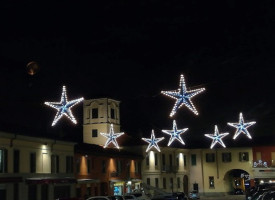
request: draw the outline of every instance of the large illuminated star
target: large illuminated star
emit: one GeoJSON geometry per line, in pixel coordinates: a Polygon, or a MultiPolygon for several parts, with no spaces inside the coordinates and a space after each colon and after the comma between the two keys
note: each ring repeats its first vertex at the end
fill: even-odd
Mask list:
{"type": "Polygon", "coordinates": [[[118,142],[117,144],[116,138],[117,138],[124,134],[124,132],[118,133],[114,133],[113,126],[113,124],[111,124],[110,128],[110,132],[109,134],[105,133],[102,133],[100,132],[101,135],[107,138],[108,138],[104,146],[105,149],[110,143],[113,143],[116,147],[117,148],[119,149],[118,142]]]}
{"type": "Polygon", "coordinates": [[[211,146],[210,147],[211,149],[218,143],[224,147],[224,148],[226,147],[222,140],[222,138],[228,135],[230,133],[221,133],[221,134],[219,133],[217,125],[215,125],[215,130],[214,134],[205,134],[205,136],[211,138],[212,140],[211,146]]]}
{"type": "Polygon", "coordinates": [[[234,137],[233,135],[233,139],[235,139],[242,133],[244,133],[249,139],[253,139],[252,138],[247,129],[248,128],[256,123],[255,121],[251,122],[244,123],[244,121],[242,113],[240,113],[239,116],[239,123],[227,123],[228,125],[236,128],[236,131],[234,137]]]}
{"type": "Polygon", "coordinates": [[[166,95],[172,98],[176,99],[176,101],[172,110],[170,114],[170,118],[171,117],[176,113],[178,109],[184,105],[191,110],[194,114],[198,115],[198,113],[191,100],[191,98],[204,91],[206,89],[204,88],[203,88],[187,91],[185,82],[184,77],[185,76],[181,75],[180,80],[180,86],[178,90],[166,91],[161,91],[161,93],[166,95]]]}
{"type": "Polygon", "coordinates": [[[170,135],[171,136],[168,143],[168,146],[170,146],[170,145],[175,139],[182,143],[184,146],[185,144],[181,137],[180,138],[180,134],[181,134],[188,130],[188,128],[178,130],[177,127],[176,121],[174,119],[173,121],[173,129],[171,130],[162,130],[162,132],[170,135]]]}
{"type": "Polygon", "coordinates": [[[164,139],[164,137],[159,138],[155,138],[154,131],[155,130],[152,130],[151,137],[152,138],[142,138],[142,140],[143,140],[148,143],[149,143],[148,148],[147,146],[146,152],[147,152],[153,147],[155,147],[160,153],[160,151],[159,147],[157,143],[164,139]]]}
{"type": "Polygon", "coordinates": [[[72,113],[71,110],[72,107],[84,100],[84,98],[81,98],[69,101],[67,100],[66,87],[64,86],[63,85],[61,98],[60,102],[47,102],[43,103],[57,110],[57,112],[54,119],[52,123],[52,126],[54,126],[58,121],[61,117],[65,115],[68,119],[69,118],[75,125],[77,122],[72,113]]]}

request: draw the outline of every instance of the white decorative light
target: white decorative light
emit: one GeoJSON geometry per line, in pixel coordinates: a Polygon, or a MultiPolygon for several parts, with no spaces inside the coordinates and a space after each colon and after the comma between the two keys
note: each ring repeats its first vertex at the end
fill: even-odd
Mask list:
{"type": "Polygon", "coordinates": [[[171,136],[168,143],[168,146],[170,146],[172,142],[176,139],[177,140],[182,144],[185,145],[185,144],[181,137],[180,138],[180,134],[181,134],[188,130],[188,128],[178,130],[177,127],[176,121],[174,119],[173,121],[173,129],[171,130],[162,130],[162,132],[167,134],[171,136]]]}
{"type": "Polygon", "coordinates": [[[149,143],[148,148],[147,146],[146,152],[147,152],[153,147],[155,147],[160,153],[160,151],[159,147],[157,143],[164,139],[164,137],[159,138],[155,138],[154,131],[155,130],[152,130],[151,137],[152,138],[142,138],[142,140],[143,140],[148,143],[149,143]]]}
{"type": "Polygon", "coordinates": [[[113,126],[113,124],[111,124],[110,128],[110,132],[109,134],[105,133],[102,133],[100,132],[101,135],[107,138],[108,138],[104,146],[105,149],[110,143],[113,143],[116,147],[117,148],[119,149],[118,142],[117,144],[116,138],[117,138],[124,134],[124,132],[118,133],[114,133],[113,126]]]}
{"type": "Polygon", "coordinates": [[[67,100],[66,87],[64,86],[63,85],[61,98],[60,102],[47,102],[43,103],[57,110],[57,112],[54,119],[52,123],[52,125],[53,127],[64,114],[68,119],[70,119],[75,125],[77,122],[72,113],[71,110],[72,107],[84,100],[84,98],[81,98],[69,101],[67,100]]]}
{"type": "Polygon", "coordinates": [[[212,139],[212,142],[210,147],[211,149],[218,143],[224,147],[224,148],[226,147],[222,140],[222,138],[228,135],[230,133],[221,133],[221,134],[219,133],[217,125],[215,125],[215,130],[214,134],[205,134],[205,136],[212,139]]]}
{"type": "Polygon", "coordinates": [[[166,91],[161,91],[161,93],[166,95],[172,98],[176,99],[176,101],[172,110],[170,114],[170,118],[171,117],[176,113],[178,109],[184,105],[191,110],[194,114],[198,115],[198,113],[191,100],[191,98],[204,91],[206,89],[204,88],[203,88],[187,91],[185,82],[184,77],[182,74],[180,77],[180,82],[179,86],[180,86],[178,90],[166,91]]]}
{"type": "Polygon", "coordinates": [[[241,133],[244,133],[249,139],[253,139],[252,138],[247,129],[248,128],[256,123],[255,121],[251,122],[244,123],[244,121],[242,113],[240,113],[239,116],[239,123],[227,123],[228,125],[236,128],[236,131],[234,136],[233,137],[234,141],[241,133]]]}

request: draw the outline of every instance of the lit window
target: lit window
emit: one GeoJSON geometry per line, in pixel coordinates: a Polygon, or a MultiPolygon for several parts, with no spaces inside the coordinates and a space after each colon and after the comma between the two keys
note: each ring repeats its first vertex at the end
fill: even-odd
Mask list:
{"type": "Polygon", "coordinates": [[[215,177],[211,176],[209,178],[209,186],[210,188],[214,188],[214,178],[215,177]]]}
{"type": "Polygon", "coordinates": [[[244,162],[242,161],[246,162],[244,161],[249,161],[249,156],[248,152],[240,152],[239,155],[239,161],[244,162]]]}

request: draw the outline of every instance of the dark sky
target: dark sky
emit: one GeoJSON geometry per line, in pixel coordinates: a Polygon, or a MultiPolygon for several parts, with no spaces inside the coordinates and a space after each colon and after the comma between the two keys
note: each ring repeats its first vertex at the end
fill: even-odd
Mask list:
{"type": "Polygon", "coordinates": [[[204,137],[204,133],[213,133],[214,125],[218,125],[220,132],[230,132],[224,141],[229,146],[235,146],[274,143],[275,101],[275,48],[275,6],[273,0],[257,2],[228,0],[224,1],[201,1],[197,0],[181,1],[170,0],[108,1],[92,1],[88,3],[60,0],[41,3],[37,1],[6,1],[1,3],[0,12],[1,25],[0,48],[1,65],[0,70],[0,124],[3,130],[26,132],[36,135],[49,136],[66,134],[73,138],[76,134],[81,135],[82,125],[82,104],[75,106],[72,111],[79,123],[76,127],[64,118],[54,127],[50,127],[56,111],[44,105],[44,101],[59,101],[63,84],[67,86],[69,100],[83,96],[86,99],[102,97],[114,98],[121,101],[121,127],[127,134],[138,137],[150,135],[153,128],[157,137],[163,136],[161,129],[172,129],[172,120],[176,119],[179,128],[190,128],[182,137],[189,148],[198,145],[210,146],[211,140],[204,137]],[[178,89],[180,74],[184,74],[188,89],[205,87],[206,91],[196,96],[192,100],[199,113],[198,117],[183,106],[173,118],[168,117],[175,101],[159,93],[163,90],[173,90],[178,89]],[[239,112],[243,113],[245,122],[257,121],[257,125],[248,128],[254,140],[248,140],[244,135],[233,143],[232,139],[235,129],[228,126],[226,122],[238,122],[239,112]],[[27,73],[26,64],[33,60],[40,66],[40,70],[32,76],[27,73]]]}

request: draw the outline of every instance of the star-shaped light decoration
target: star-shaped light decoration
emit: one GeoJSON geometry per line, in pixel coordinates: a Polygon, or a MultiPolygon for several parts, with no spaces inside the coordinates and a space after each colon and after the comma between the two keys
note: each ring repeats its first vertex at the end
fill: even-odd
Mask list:
{"type": "Polygon", "coordinates": [[[239,123],[227,123],[228,125],[236,128],[236,131],[234,136],[233,137],[234,141],[241,133],[244,133],[249,139],[253,139],[252,138],[247,129],[248,128],[256,123],[255,121],[251,122],[244,123],[244,121],[242,113],[240,113],[239,116],[239,123]]]}
{"type": "Polygon", "coordinates": [[[180,82],[179,86],[180,86],[178,90],[166,91],[161,91],[161,93],[166,95],[172,98],[176,99],[176,101],[172,110],[170,114],[170,118],[171,117],[176,113],[178,109],[184,105],[191,110],[194,114],[198,115],[198,113],[191,100],[191,98],[204,91],[206,89],[204,88],[203,88],[187,91],[185,82],[184,77],[182,74],[180,77],[180,82]]]}
{"type": "Polygon", "coordinates": [[[218,143],[224,147],[224,148],[226,147],[222,140],[222,138],[228,135],[230,133],[221,133],[221,134],[219,133],[217,125],[215,125],[215,130],[214,134],[205,134],[205,136],[211,138],[212,140],[211,146],[210,147],[211,149],[218,143]]]}
{"type": "Polygon", "coordinates": [[[124,132],[118,133],[114,133],[113,126],[113,124],[111,124],[110,128],[110,132],[109,134],[105,133],[102,133],[100,132],[101,135],[107,138],[108,138],[104,146],[105,149],[110,143],[113,143],[116,147],[117,148],[119,149],[119,146],[116,140],[119,137],[124,134],[124,132]]]}
{"type": "Polygon", "coordinates": [[[64,117],[64,115],[69,119],[75,124],[77,124],[77,122],[71,111],[71,108],[77,104],[84,100],[84,98],[81,98],[69,101],[67,99],[66,88],[67,87],[63,86],[62,91],[62,93],[60,102],[47,102],[43,103],[57,110],[57,112],[54,119],[52,123],[52,126],[54,126],[63,115],[64,117]]]}
{"type": "Polygon", "coordinates": [[[147,146],[146,152],[147,152],[153,147],[159,151],[160,153],[160,151],[159,147],[157,143],[163,140],[165,138],[163,137],[159,138],[155,138],[154,130],[152,130],[151,137],[152,138],[142,138],[142,140],[143,140],[148,143],[149,143],[148,148],[147,146]]]}
{"type": "Polygon", "coordinates": [[[173,121],[173,129],[171,130],[162,130],[162,132],[170,135],[171,136],[168,143],[168,146],[170,146],[172,142],[176,139],[177,140],[182,144],[185,145],[185,144],[181,137],[180,138],[180,134],[181,134],[188,130],[188,128],[178,130],[177,127],[176,121],[174,119],[173,121]]]}

